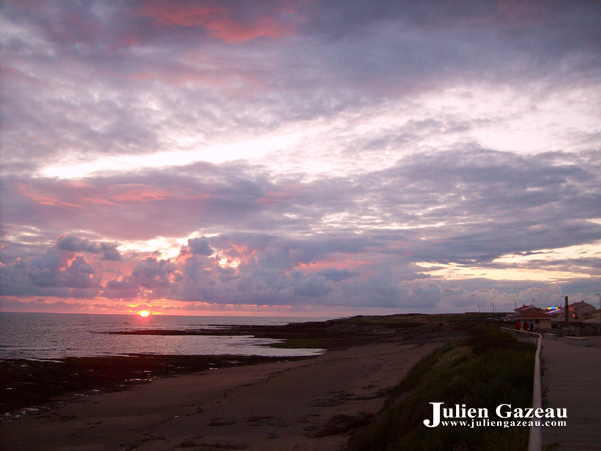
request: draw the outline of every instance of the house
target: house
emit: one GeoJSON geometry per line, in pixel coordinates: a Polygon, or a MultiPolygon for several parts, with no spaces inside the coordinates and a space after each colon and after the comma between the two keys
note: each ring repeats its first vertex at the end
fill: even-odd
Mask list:
{"type": "Polygon", "coordinates": [[[569,305],[570,314],[571,313],[575,314],[574,318],[577,319],[584,320],[592,317],[592,315],[598,310],[593,306],[583,301],[581,301],[576,303],[569,305]]]}
{"type": "MultiPolygon", "coordinates": [[[[568,305],[569,309],[570,315],[569,317],[570,321],[574,321],[581,322],[588,319],[592,318],[595,313],[597,309],[591,305],[583,301],[581,301],[576,303],[568,305]]],[[[552,318],[554,322],[565,322],[565,308],[559,308],[549,312],[549,314],[552,318]]]]}
{"type": "Polygon", "coordinates": [[[551,316],[540,309],[533,308],[531,309],[525,309],[516,314],[515,319],[519,321],[523,325],[524,322],[528,323],[528,325],[533,324],[533,330],[537,331],[544,330],[551,330],[551,316]]]}
{"type": "Polygon", "coordinates": [[[514,313],[513,317],[516,317],[525,312],[530,311],[538,311],[542,312],[543,310],[539,308],[535,307],[531,305],[522,305],[524,306],[514,309],[514,313]]]}

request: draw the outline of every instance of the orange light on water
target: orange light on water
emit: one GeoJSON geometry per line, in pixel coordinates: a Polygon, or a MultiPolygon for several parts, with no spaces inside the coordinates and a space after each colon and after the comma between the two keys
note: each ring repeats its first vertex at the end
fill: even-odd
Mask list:
{"type": "Polygon", "coordinates": [[[139,313],[141,317],[148,317],[150,314],[151,313],[145,310],[139,313]]]}

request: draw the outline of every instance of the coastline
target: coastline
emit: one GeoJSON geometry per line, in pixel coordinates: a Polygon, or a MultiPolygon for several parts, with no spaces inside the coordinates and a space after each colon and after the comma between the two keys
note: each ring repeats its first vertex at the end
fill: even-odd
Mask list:
{"type": "MultiPolygon", "coordinates": [[[[5,415],[2,426],[4,447],[8,449],[125,449],[155,450],[189,446],[198,449],[290,449],[298,444],[301,449],[335,449],[346,443],[348,437],[379,411],[388,393],[421,358],[444,343],[458,337],[459,332],[430,323],[401,322],[384,317],[358,318],[282,326],[253,326],[255,336],[284,339],[282,346],[303,347],[306,343],[318,344],[328,351],[316,357],[204,356],[148,356],[63,359],[63,363],[54,363],[56,380],[64,380],[63,394],[31,409],[19,417],[5,415]],[[100,384],[90,379],[89,374],[102,374],[101,368],[109,377],[100,384]],[[78,389],[77,381],[88,380],[86,390],[78,389]]],[[[40,372],[37,385],[20,385],[24,392],[32,393],[35,386],[45,389],[51,385],[46,369],[40,372]]],[[[14,364],[23,373],[30,371],[33,362],[14,364]]]]}
{"type": "Polygon", "coordinates": [[[367,422],[382,406],[390,389],[402,379],[411,367],[441,344],[404,344],[392,342],[351,347],[345,350],[335,350],[307,360],[268,363],[220,369],[197,374],[161,379],[123,391],[83,397],[47,412],[30,415],[2,425],[5,448],[14,450],[103,449],[153,451],[175,448],[273,450],[298,449],[336,449],[344,445],[354,430],[367,422]]]}
{"type": "MultiPolygon", "coordinates": [[[[70,357],[46,360],[0,359],[0,423],[28,413],[25,408],[39,409],[41,404],[67,401],[75,396],[81,397],[93,392],[118,391],[159,378],[196,373],[212,369],[309,358],[313,356],[207,355],[161,355],[133,354],[128,356],[70,357]]],[[[280,341],[267,346],[289,349],[306,348],[317,348],[326,351],[346,349],[353,346],[384,342],[425,343],[448,340],[457,335],[454,331],[440,327],[434,318],[421,315],[397,315],[384,317],[357,317],[316,322],[292,323],[284,325],[262,325],[232,326],[213,329],[180,330],[176,329],[143,330],[110,333],[117,335],[199,335],[246,336],[275,339],[280,341]]]]}

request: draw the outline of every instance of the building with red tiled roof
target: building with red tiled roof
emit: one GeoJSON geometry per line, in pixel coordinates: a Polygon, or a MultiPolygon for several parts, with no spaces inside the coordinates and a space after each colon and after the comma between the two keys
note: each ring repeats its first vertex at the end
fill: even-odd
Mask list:
{"type": "Polygon", "coordinates": [[[542,310],[530,305],[524,305],[521,307],[517,308],[514,310],[516,314],[520,312],[536,309],[537,310],[542,310]]]}
{"type": "Polygon", "coordinates": [[[528,323],[528,325],[533,324],[533,330],[546,330],[551,329],[551,316],[540,309],[536,308],[531,309],[527,309],[520,311],[516,310],[516,314],[515,319],[519,321],[523,325],[524,322],[528,323]]]}
{"type": "Polygon", "coordinates": [[[569,305],[570,313],[574,314],[576,319],[580,319],[582,320],[590,318],[596,311],[597,309],[593,306],[583,301],[582,301],[569,305]]]}

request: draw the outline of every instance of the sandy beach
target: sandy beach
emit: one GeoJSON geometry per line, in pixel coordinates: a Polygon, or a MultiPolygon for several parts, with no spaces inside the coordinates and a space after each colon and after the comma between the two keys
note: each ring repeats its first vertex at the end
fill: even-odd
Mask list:
{"type": "Polygon", "coordinates": [[[179,448],[201,450],[229,449],[266,450],[335,450],[343,447],[354,430],[368,421],[382,406],[388,389],[398,383],[419,360],[440,344],[404,344],[392,342],[331,351],[312,359],[226,368],[196,374],[156,380],[146,385],[136,386],[127,391],[86,396],[50,411],[17,419],[2,425],[2,450],[168,450],[179,448]]]}

